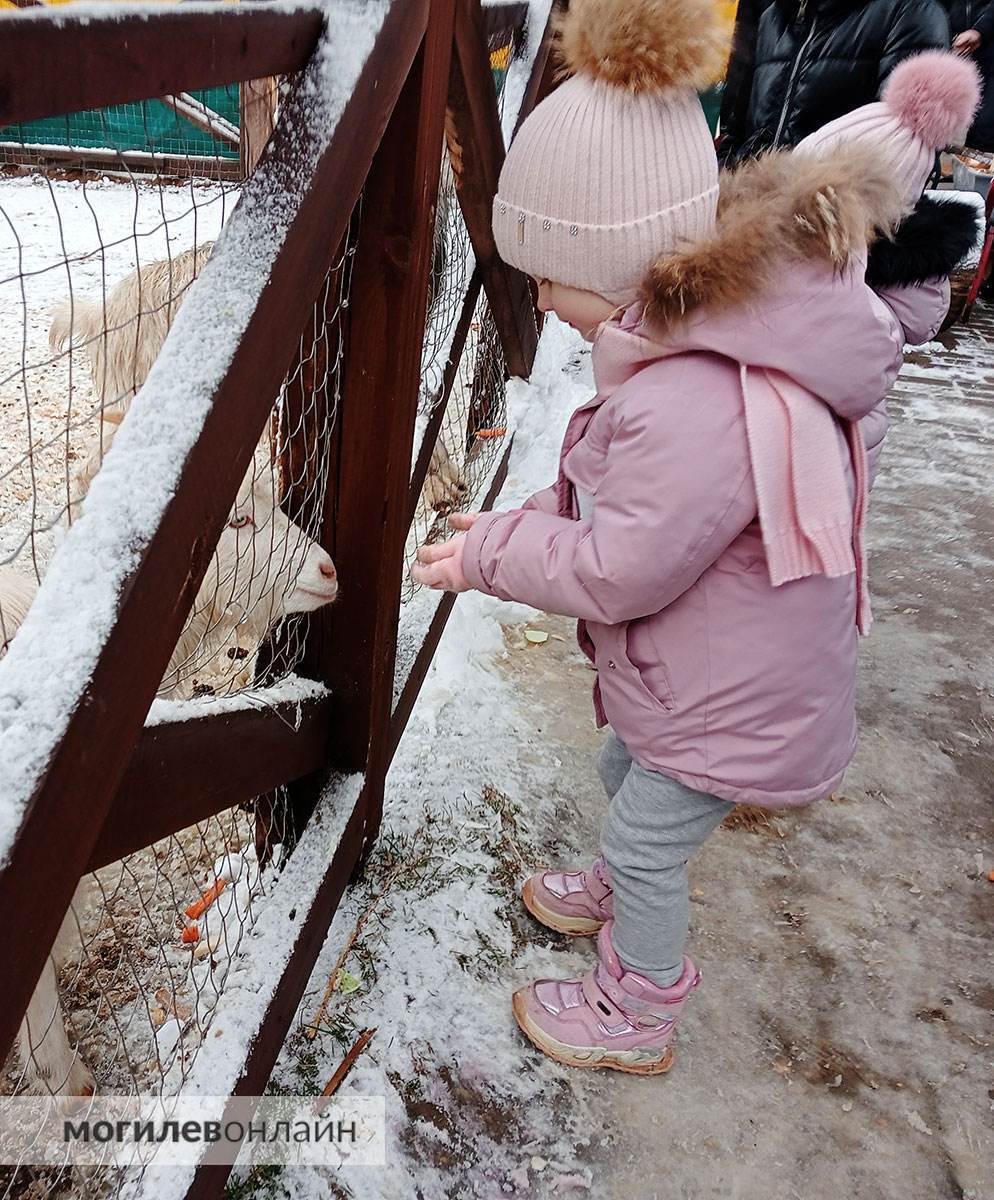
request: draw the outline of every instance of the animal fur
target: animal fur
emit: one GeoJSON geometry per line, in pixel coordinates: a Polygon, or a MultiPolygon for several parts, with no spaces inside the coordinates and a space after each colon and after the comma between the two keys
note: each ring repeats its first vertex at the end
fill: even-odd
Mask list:
{"type": "Polygon", "coordinates": [[[705,309],[712,312],[730,309],[775,286],[786,262],[820,260],[840,270],[879,236],[891,234],[906,210],[899,188],[866,148],[846,147],[820,158],[794,155],[787,151],[769,153],[722,175],[715,232],[709,240],[658,260],[649,270],[641,286],[648,321],[666,329],[690,314],[705,309]]]}
{"type": "Polygon", "coordinates": [[[673,88],[704,89],[720,76],[728,57],[731,29],[721,18],[715,0],[574,0],[558,22],[558,52],[564,75],[583,74],[634,93],[651,93],[673,88]]]}
{"type": "MultiPolygon", "coordinates": [[[[276,500],[270,467],[253,462],[246,474],[182,632],[167,666],[158,694],[174,699],[191,699],[198,682],[193,676],[193,664],[209,679],[224,650],[236,645],[254,654],[273,627],[285,615],[312,611],[333,599],[338,587],[331,557],[282,511],[276,500]]],[[[118,426],[112,424],[102,429],[102,441],[85,459],[73,478],[70,512],[75,519],[112,443],[118,426]]],[[[225,669],[224,687],[242,686],[248,679],[230,679],[225,669]]]]}
{"type": "MultiPolygon", "coordinates": [[[[63,301],[53,312],[48,338],[53,349],[62,350],[71,344],[87,351],[103,423],[119,423],[148,375],[188,289],[203,268],[215,244],[207,242],[165,260],[152,262],[128,275],[114,287],[104,304],[76,297],[63,301]]],[[[440,438],[434,450],[423,494],[427,506],[443,512],[460,503],[467,491],[461,471],[440,438]]],[[[444,278],[446,255],[444,238],[437,238],[429,283],[428,306],[432,307],[444,278]]],[[[451,200],[446,192],[440,200],[440,222],[447,223],[451,200]]]]}
{"type": "Polygon", "coordinates": [[[968,202],[924,196],[910,215],[899,225],[892,238],[880,238],[870,249],[866,274],[866,282],[875,289],[919,284],[948,275],[966,258],[981,236],[983,220],[976,207],[968,202]]]}
{"type": "Polygon", "coordinates": [[[190,285],[199,274],[213,249],[213,242],[208,242],[168,259],[151,263],[129,274],[111,291],[105,305],[75,297],[63,302],[54,312],[48,338],[53,349],[63,349],[71,342],[85,348],[90,359],[92,378],[103,412],[126,410],[144,382],[164,342],[170,327],[190,285]]]}
{"type": "Polygon", "coordinates": [[[37,591],[37,585],[33,577],[28,576],[9,565],[2,565],[0,569],[0,658],[5,654],[10,643],[24,619],[37,591]]]}

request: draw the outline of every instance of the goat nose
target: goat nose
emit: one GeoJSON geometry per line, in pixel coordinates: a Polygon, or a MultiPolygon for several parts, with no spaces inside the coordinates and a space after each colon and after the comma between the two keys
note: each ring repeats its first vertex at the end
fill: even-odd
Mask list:
{"type": "Polygon", "coordinates": [[[320,561],[319,567],[321,575],[329,580],[335,580],[337,577],[337,572],[333,562],[330,558],[320,561]]]}

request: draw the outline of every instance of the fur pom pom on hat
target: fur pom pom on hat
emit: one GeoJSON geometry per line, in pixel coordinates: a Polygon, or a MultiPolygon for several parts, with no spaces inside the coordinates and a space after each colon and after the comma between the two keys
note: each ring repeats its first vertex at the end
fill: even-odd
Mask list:
{"type": "Polygon", "coordinates": [[[504,260],[536,277],[595,292],[620,305],[635,301],[644,272],[659,256],[707,236],[714,226],[719,176],[713,142],[695,90],[711,81],[727,55],[729,31],[715,0],[573,0],[559,26],[558,52],[566,80],[528,116],[515,137],[503,166],[493,212],[495,240],[504,260]]]}
{"type": "Polygon", "coordinates": [[[883,88],[881,100],[901,124],[911,130],[929,147],[937,150],[964,139],[980,101],[981,83],[977,66],[968,59],[943,51],[928,51],[905,60],[894,69],[883,88]]]}
{"type": "Polygon", "coordinates": [[[981,86],[978,70],[972,62],[946,51],[933,50],[910,57],[896,67],[883,87],[881,100],[848,113],[814,132],[796,146],[794,153],[820,154],[844,144],[860,143],[872,148],[889,167],[902,188],[910,212],[919,198],[934,164],[935,152],[964,139],[980,100],[981,86]]]}
{"type": "Polygon", "coordinates": [[[634,93],[658,92],[677,87],[706,88],[719,74],[728,56],[728,35],[717,15],[716,5],[698,0],[631,0],[624,4],[606,3],[602,0],[575,0],[568,13],[560,19],[558,52],[566,75],[582,74],[634,93]]]}

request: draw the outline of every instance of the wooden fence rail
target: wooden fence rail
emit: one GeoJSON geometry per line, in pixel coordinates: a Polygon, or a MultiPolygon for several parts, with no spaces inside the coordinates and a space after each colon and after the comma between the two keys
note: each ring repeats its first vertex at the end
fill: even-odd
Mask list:
{"type": "MultiPolygon", "coordinates": [[[[51,567],[35,606],[32,644],[14,642],[0,669],[0,757],[7,713],[38,730],[39,766],[30,787],[10,785],[19,823],[0,865],[0,910],[19,915],[0,929],[7,992],[0,1013],[0,1055],[8,1050],[80,876],[226,809],[290,784],[290,817],[299,840],[321,795],[333,806],[336,843],[292,932],[280,977],[259,983],[270,995],[230,1089],[245,1096],[263,1091],[348,877],[379,829],[386,773],[453,603],[447,596],[436,605],[398,690],[396,654],[405,539],[480,296],[486,296],[510,372],[529,373],[538,333],[528,280],[499,261],[490,229],[490,211],[504,147],[486,37],[522,26],[528,7],[508,4],[485,13],[475,0],[350,0],[314,9],[269,4],[74,13],[34,9],[0,18],[0,124],[301,71],[268,144],[106,461],[131,453],[138,476],[125,495],[105,495],[100,518],[114,528],[120,562],[138,562],[109,591],[81,601],[76,612],[60,606],[58,590],[89,557],[106,553],[107,530],[85,519],[72,528],[51,567]],[[299,673],[317,683],[313,697],[145,726],[147,713],[301,338],[351,227],[354,240],[351,294],[342,327],[341,396],[327,451],[332,466],[322,495],[321,537],[345,582],[339,602],[314,614],[299,673]],[[476,264],[464,295],[446,368],[422,446],[413,446],[441,160],[446,144],[476,264]],[[145,495],[140,465],[150,439],[171,420],[188,426],[189,446],[145,495]],[[30,685],[37,662],[63,678],[64,712],[52,723],[50,691],[30,685]],[[73,657],[73,628],[106,628],[85,672],[73,657]],[[159,517],[149,533],[134,516],[157,502],[159,517]],[[188,345],[211,329],[211,353],[191,356],[188,345]],[[362,781],[334,793],[333,780],[351,775],[362,781]],[[43,898],[29,884],[46,879],[43,898]]],[[[529,30],[533,59],[525,103],[532,106],[550,85],[547,30],[529,30]]],[[[189,1197],[219,1196],[230,1168],[205,1161],[190,1181],[189,1197]]],[[[483,504],[491,504],[503,478],[507,455],[489,479],[483,504]]]]}

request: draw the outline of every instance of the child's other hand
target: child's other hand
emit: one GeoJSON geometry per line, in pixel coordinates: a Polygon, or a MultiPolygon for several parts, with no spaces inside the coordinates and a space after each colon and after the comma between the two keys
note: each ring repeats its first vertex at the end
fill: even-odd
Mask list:
{"type": "Polygon", "coordinates": [[[466,532],[471,529],[482,514],[478,512],[463,513],[457,512],[451,514],[448,518],[448,524],[451,529],[462,532],[466,532]]]}
{"type": "Polygon", "coordinates": [[[418,549],[416,562],[411,566],[410,575],[414,583],[423,584],[435,590],[441,590],[460,593],[471,589],[462,570],[462,559],[465,540],[465,536],[461,535],[444,542],[431,545],[423,545],[418,549]]]}

